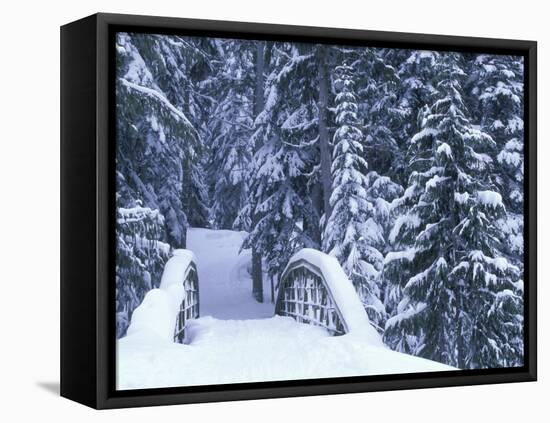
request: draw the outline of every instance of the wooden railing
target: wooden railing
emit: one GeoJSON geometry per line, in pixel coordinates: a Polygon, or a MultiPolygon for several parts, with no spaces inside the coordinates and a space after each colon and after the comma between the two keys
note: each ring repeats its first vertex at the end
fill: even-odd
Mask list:
{"type": "Polygon", "coordinates": [[[310,324],[323,327],[333,335],[342,335],[348,332],[346,324],[330,290],[321,270],[304,259],[300,259],[290,265],[281,276],[275,308],[275,314],[294,318],[297,322],[310,324]]]}
{"type": "Polygon", "coordinates": [[[198,275],[196,267],[194,263],[190,262],[188,267],[184,275],[183,283],[184,291],[183,299],[181,303],[179,312],[177,317],[174,335],[174,341],[178,343],[186,343],[186,330],[188,321],[199,317],[199,290],[198,275]]]}

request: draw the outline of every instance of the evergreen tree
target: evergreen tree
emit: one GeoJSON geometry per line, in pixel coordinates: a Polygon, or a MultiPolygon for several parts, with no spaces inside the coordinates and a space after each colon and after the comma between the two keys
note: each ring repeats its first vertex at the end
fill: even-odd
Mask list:
{"type": "Polygon", "coordinates": [[[499,187],[507,212],[499,222],[506,239],[508,257],[518,266],[522,267],[523,241],[523,185],[524,181],[523,170],[524,163],[523,142],[524,136],[523,125],[523,58],[511,56],[489,55],[479,55],[474,60],[471,72],[473,76],[468,85],[482,129],[492,136],[495,142],[495,148],[490,152],[495,165],[494,169],[493,182],[499,187]]]}
{"type": "Polygon", "coordinates": [[[301,191],[305,202],[308,206],[309,213],[300,224],[305,235],[316,249],[320,247],[322,227],[324,223],[323,216],[330,214],[331,166],[330,126],[332,110],[328,107],[332,99],[330,72],[327,67],[341,55],[339,48],[322,45],[313,45],[297,43],[273,43],[266,51],[269,57],[265,108],[260,115],[276,110],[280,119],[278,130],[280,138],[286,143],[299,148],[304,165],[301,172],[304,176],[305,185],[301,191]],[[277,92],[277,97],[270,95],[277,92]]]}
{"type": "MultiPolygon", "coordinates": [[[[152,41],[144,35],[134,38],[129,34],[120,33],[117,39],[117,83],[116,87],[117,103],[117,169],[124,176],[120,183],[128,185],[127,191],[132,193],[132,199],[143,201],[144,206],[160,210],[164,218],[167,240],[172,247],[185,247],[187,225],[204,223],[202,215],[206,209],[205,203],[206,193],[200,159],[202,151],[201,139],[198,131],[185,114],[169,100],[157,83],[160,78],[144,60],[141,53],[161,55],[161,53],[149,45],[152,41]]],[[[152,63],[158,65],[159,60],[152,63]]]]}
{"type": "Polygon", "coordinates": [[[399,130],[403,124],[403,107],[398,101],[398,89],[400,80],[395,68],[387,63],[384,56],[385,50],[372,48],[363,48],[351,52],[345,51],[345,56],[354,58],[352,65],[356,71],[356,82],[359,112],[364,121],[362,129],[365,139],[363,157],[368,161],[370,169],[375,171],[379,174],[393,178],[398,174],[398,170],[403,168],[403,155],[399,145],[399,130]]]}
{"type": "Polygon", "coordinates": [[[376,241],[373,239],[371,245],[381,253],[378,260],[373,263],[377,271],[376,283],[378,287],[380,301],[382,301],[386,313],[378,322],[379,327],[384,329],[385,320],[394,310],[395,302],[391,297],[392,286],[384,276],[384,264],[383,257],[394,249],[390,241],[390,237],[395,221],[395,216],[392,210],[392,203],[403,195],[403,190],[402,186],[392,181],[389,177],[380,175],[374,171],[369,171],[366,176],[367,185],[366,190],[368,200],[373,206],[373,213],[372,217],[373,221],[376,225],[376,229],[380,235],[376,241]]]}
{"type": "Polygon", "coordinates": [[[494,178],[495,183],[506,194],[503,198],[507,208],[517,213],[523,211],[523,156],[522,141],[524,136],[523,131],[523,62],[521,57],[490,55],[478,55],[473,63],[472,77],[468,87],[472,92],[472,101],[476,102],[476,109],[482,129],[492,136],[495,142],[495,154],[498,164],[494,178]]]}
{"type": "Polygon", "coordinates": [[[273,47],[273,53],[269,64],[270,70],[266,84],[266,100],[263,111],[257,117],[255,123],[255,131],[252,137],[253,143],[260,146],[259,150],[255,153],[251,169],[250,203],[255,206],[253,211],[248,208],[243,211],[249,215],[256,214],[256,221],[244,244],[244,248],[255,246],[267,261],[267,271],[269,275],[280,275],[292,255],[303,246],[313,246],[313,241],[303,229],[305,224],[314,214],[311,203],[306,191],[307,187],[306,164],[308,153],[303,144],[292,137],[292,129],[305,124],[304,117],[291,106],[300,100],[291,95],[299,85],[299,80],[291,78],[298,72],[303,71],[304,57],[295,46],[284,43],[273,47]]]}
{"type": "Polygon", "coordinates": [[[362,156],[364,139],[357,114],[358,109],[356,96],[354,91],[353,70],[349,65],[337,66],[335,85],[338,91],[336,98],[336,122],[337,128],[333,138],[334,148],[332,166],[332,194],[330,200],[332,212],[326,224],[323,236],[323,249],[337,258],[355,286],[373,323],[378,324],[385,316],[385,309],[380,300],[380,294],[377,282],[383,257],[373,245],[378,245],[383,242],[381,229],[373,217],[374,207],[367,197],[367,189],[368,183],[366,175],[368,166],[362,156]]]}
{"type": "Polygon", "coordinates": [[[249,226],[237,219],[238,214],[245,206],[248,199],[248,188],[247,179],[254,148],[250,140],[253,128],[253,91],[255,82],[252,44],[234,40],[219,40],[219,49],[223,55],[223,64],[216,77],[215,81],[217,102],[210,117],[210,124],[208,129],[210,149],[209,171],[212,187],[212,202],[210,212],[211,220],[215,228],[247,230],[249,226]]]}
{"type": "Polygon", "coordinates": [[[116,247],[116,313],[117,339],[125,334],[133,311],[141,302],[148,291],[154,287],[158,287],[164,266],[168,258],[170,247],[161,241],[164,237],[163,229],[164,225],[162,216],[158,211],[143,207],[138,203],[132,208],[117,208],[116,247]]]}
{"type": "Polygon", "coordinates": [[[403,112],[403,119],[402,124],[399,130],[399,138],[405,141],[401,145],[407,150],[409,140],[422,129],[422,123],[421,114],[425,105],[433,103],[434,97],[438,95],[437,85],[438,71],[437,63],[441,60],[440,53],[432,51],[403,50],[394,52],[397,60],[396,65],[398,70],[397,73],[400,81],[398,91],[399,107],[403,112]]]}
{"type": "Polygon", "coordinates": [[[522,312],[509,301],[506,321],[498,321],[503,314],[493,313],[491,323],[484,323],[477,316],[490,315],[498,298],[509,291],[513,292],[517,278],[515,267],[500,255],[495,221],[505,210],[499,193],[495,192],[490,180],[492,161],[486,153],[479,153],[495,143],[491,138],[470,123],[461,88],[465,75],[461,67],[461,56],[453,53],[442,54],[437,64],[440,77],[436,84],[438,95],[433,105],[425,110],[420,131],[411,139],[410,154],[413,166],[407,196],[416,193],[418,200],[411,208],[407,216],[414,231],[403,231],[404,224],[397,230],[398,236],[403,237],[403,244],[409,244],[409,250],[386,257],[389,273],[393,266],[409,261],[412,275],[402,288],[404,296],[398,307],[398,314],[387,321],[385,338],[393,346],[408,352],[463,368],[469,368],[489,360],[481,355],[502,354],[495,349],[498,336],[507,332],[508,324],[517,329],[516,317],[522,312]],[[496,278],[492,265],[496,263],[496,278]],[[469,347],[476,342],[476,348],[469,347]]]}
{"type": "Polygon", "coordinates": [[[141,302],[146,292],[151,288],[158,287],[163,268],[171,247],[180,248],[186,246],[186,232],[190,219],[194,219],[194,212],[189,207],[197,201],[188,200],[188,187],[199,196],[205,196],[199,160],[201,145],[199,133],[187,117],[167,96],[158,84],[174,69],[158,69],[158,61],[161,56],[164,60],[159,63],[166,63],[169,52],[159,50],[159,45],[167,45],[166,40],[149,36],[119,33],[117,37],[117,73],[116,88],[117,104],[116,108],[117,220],[117,267],[116,271],[117,323],[117,336],[122,336],[126,331],[132,312],[141,302]]]}

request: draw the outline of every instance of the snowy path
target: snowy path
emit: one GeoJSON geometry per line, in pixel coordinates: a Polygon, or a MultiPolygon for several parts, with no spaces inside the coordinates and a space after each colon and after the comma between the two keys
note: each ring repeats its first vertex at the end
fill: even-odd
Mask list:
{"type": "Polygon", "coordinates": [[[248,250],[239,255],[239,250],[246,233],[226,230],[215,230],[196,228],[190,228],[188,232],[188,248],[196,255],[199,280],[200,316],[210,316],[220,319],[250,319],[265,318],[273,316],[274,307],[270,300],[270,288],[268,284],[264,284],[264,303],[258,303],[252,298],[251,291],[252,283],[247,268],[250,264],[250,254],[248,250]]]}

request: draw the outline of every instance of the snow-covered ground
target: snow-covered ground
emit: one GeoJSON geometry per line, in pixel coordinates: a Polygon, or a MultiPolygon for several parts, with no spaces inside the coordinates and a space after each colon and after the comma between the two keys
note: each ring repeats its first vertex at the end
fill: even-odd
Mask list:
{"type": "Polygon", "coordinates": [[[209,317],[200,318],[191,324],[191,344],[185,345],[161,341],[155,344],[128,337],[119,341],[118,378],[118,389],[128,389],[285,380],[433,371],[451,370],[451,368],[438,363],[395,352],[383,347],[374,347],[360,338],[349,335],[331,337],[323,328],[297,323],[289,317],[276,316],[268,319],[240,320],[220,320],[209,317]]]}
{"type": "Polygon", "coordinates": [[[191,229],[188,234],[188,247],[195,255],[199,274],[201,317],[189,324],[188,345],[176,344],[162,331],[149,330],[149,325],[141,321],[155,306],[155,296],[151,295],[150,308],[135,312],[137,325],[131,326],[127,336],[117,342],[117,389],[131,389],[318,378],[452,370],[452,368],[435,362],[395,352],[374,341],[372,334],[359,330],[334,338],[323,328],[298,323],[288,317],[273,316],[273,306],[269,301],[269,284],[264,285],[267,301],[261,305],[251,298],[251,281],[247,269],[250,265],[250,253],[238,253],[244,233],[201,229],[191,229]]]}

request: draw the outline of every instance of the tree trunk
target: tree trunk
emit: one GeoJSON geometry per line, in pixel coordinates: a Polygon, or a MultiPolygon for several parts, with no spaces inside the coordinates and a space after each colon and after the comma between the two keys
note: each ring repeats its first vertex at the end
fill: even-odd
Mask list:
{"type": "Polygon", "coordinates": [[[263,303],[263,282],[262,261],[262,257],[260,253],[252,246],[252,292],[253,296],[258,302],[263,303]]]}
{"type": "Polygon", "coordinates": [[[320,157],[321,184],[323,192],[324,223],[326,224],[331,213],[330,199],[332,186],[331,167],[331,154],[327,124],[328,93],[329,79],[327,67],[327,63],[328,55],[326,46],[322,45],[318,47],[318,84],[319,88],[318,99],[318,125],[319,135],[320,157]]]}
{"type": "MultiPolygon", "coordinates": [[[[265,42],[256,42],[256,70],[255,68],[256,78],[254,92],[254,119],[262,112],[264,105],[264,66],[265,42]]],[[[262,257],[253,244],[252,246],[252,293],[254,298],[259,302],[263,302],[263,282],[262,257]]],[[[255,204],[252,204],[253,208],[252,215],[252,227],[255,227],[259,220],[259,216],[254,212],[255,204]]],[[[255,152],[261,146],[255,145],[255,152]]]]}
{"type": "Polygon", "coordinates": [[[271,303],[274,303],[275,297],[275,289],[274,278],[272,275],[270,279],[271,285],[271,303]]]}
{"type": "Polygon", "coordinates": [[[315,212],[313,217],[312,215],[311,221],[307,228],[304,225],[304,230],[311,236],[316,245],[317,246],[313,247],[322,250],[322,229],[320,225],[320,219],[323,214],[323,190],[320,181],[314,184],[311,191],[311,197],[312,205],[315,212]]]}
{"type": "MultiPolygon", "coordinates": [[[[182,185],[181,202],[183,211],[186,217],[186,221],[183,230],[182,239],[180,239],[176,242],[169,242],[174,248],[183,249],[187,249],[187,232],[190,225],[189,221],[191,204],[190,203],[189,194],[192,182],[190,176],[189,164],[185,159],[182,164],[182,185]]],[[[188,105],[190,101],[190,89],[187,85],[184,90],[184,112],[187,116],[189,112],[188,105]]],[[[171,238],[170,232],[167,229],[168,238],[171,238]]],[[[168,219],[165,219],[166,222],[168,219]]]]}
{"type": "Polygon", "coordinates": [[[256,64],[255,69],[256,77],[255,81],[254,98],[254,119],[260,114],[263,109],[264,105],[264,69],[265,43],[258,41],[256,44],[256,64]]]}

